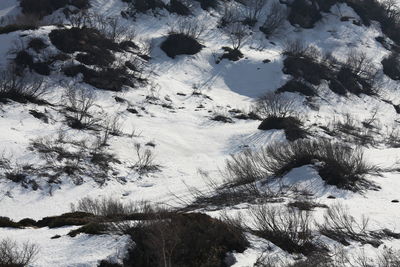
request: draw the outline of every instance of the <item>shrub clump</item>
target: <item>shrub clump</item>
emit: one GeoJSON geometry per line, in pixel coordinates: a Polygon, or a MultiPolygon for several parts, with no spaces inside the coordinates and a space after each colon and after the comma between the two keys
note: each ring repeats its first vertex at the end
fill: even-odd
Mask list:
{"type": "Polygon", "coordinates": [[[314,238],[311,230],[312,218],[310,213],[306,211],[302,211],[292,208],[281,209],[267,205],[261,205],[251,209],[251,217],[253,218],[255,226],[253,232],[257,235],[270,241],[284,250],[290,253],[301,253],[305,255],[309,255],[318,251],[323,251],[327,249],[317,245],[313,240],[314,238]]]}
{"type": "Polygon", "coordinates": [[[303,124],[302,124],[301,120],[296,117],[288,116],[290,117],[274,117],[270,116],[272,117],[268,117],[262,121],[258,128],[259,130],[263,130],[280,129],[285,131],[285,133],[287,140],[292,141],[296,140],[300,138],[304,138],[307,137],[307,133],[308,132],[303,129],[302,128],[303,124]]]}
{"type": "Polygon", "coordinates": [[[43,16],[49,15],[58,9],[65,7],[69,5],[73,6],[79,9],[86,9],[90,7],[89,0],[20,0],[20,6],[24,14],[31,14],[36,15],[40,17],[45,17],[43,16]]]}
{"type": "Polygon", "coordinates": [[[284,85],[278,89],[277,90],[278,93],[289,92],[296,92],[302,94],[306,96],[312,97],[313,96],[317,96],[317,92],[316,92],[315,88],[300,80],[293,79],[291,80],[290,80],[284,85]]]}
{"type": "Polygon", "coordinates": [[[184,54],[188,55],[192,55],[196,54],[202,50],[203,46],[194,38],[190,36],[180,33],[170,33],[164,42],[161,44],[161,48],[169,57],[174,58],[178,55],[182,55],[184,54]]]}
{"type": "Polygon", "coordinates": [[[290,11],[288,18],[289,22],[294,25],[298,25],[304,28],[313,28],[315,23],[319,21],[322,17],[319,7],[314,1],[300,0],[296,0],[291,4],[290,11]]]}
{"type": "Polygon", "coordinates": [[[106,50],[111,50],[118,51],[119,49],[118,44],[104,36],[101,32],[96,29],[92,28],[72,28],[68,29],[57,29],[50,32],[49,37],[53,45],[60,50],[66,53],[73,53],[78,51],[90,53],[93,49],[101,49],[103,53],[106,50]]]}
{"type": "Polygon", "coordinates": [[[369,26],[371,25],[371,21],[374,20],[379,22],[383,33],[387,35],[390,38],[398,45],[400,44],[400,9],[398,5],[392,1],[366,0],[345,0],[346,4],[353,8],[353,9],[360,17],[364,25],[369,26]]]}
{"type": "Polygon", "coordinates": [[[0,29],[0,34],[6,34],[17,31],[32,30],[38,29],[36,28],[38,27],[34,25],[30,25],[14,24],[7,24],[9,25],[1,26],[0,29]]]}
{"type": "Polygon", "coordinates": [[[357,191],[370,188],[373,184],[365,179],[366,175],[378,172],[378,168],[373,165],[368,164],[365,160],[362,152],[359,148],[353,149],[341,144],[331,142],[325,139],[313,140],[302,139],[289,143],[278,143],[267,146],[256,152],[235,155],[232,159],[227,162],[227,170],[230,180],[235,181],[254,181],[269,177],[281,177],[293,169],[307,165],[313,166],[318,172],[320,176],[327,184],[336,186],[339,188],[357,191]]]}
{"type": "Polygon", "coordinates": [[[70,225],[85,225],[95,220],[97,220],[96,219],[95,215],[88,213],[75,211],[77,212],[72,212],[63,214],[59,216],[57,216],[45,217],[38,221],[37,220],[36,226],[39,227],[44,227],[55,228],[70,225]]]}
{"type": "Polygon", "coordinates": [[[33,103],[42,104],[47,103],[40,99],[47,91],[42,79],[35,78],[25,75],[22,77],[18,76],[15,70],[11,70],[0,73],[0,102],[4,103],[11,100],[21,103],[25,103],[29,102],[33,103]]]}
{"type": "Polygon", "coordinates": [[[287,56],[284,61],[283,73],[292,75],[297,80],[301,79],[313,85],[320,85],[323,80],[329,81],[329,87],[335,94],[344,95],[350,93],[358,95],[362,94],[371,95],[376,95],[378,89],[376,85],[377,69],[374,65],[372,59],[368,57],[366,53],[353,50],[349,52],[346,59],[341,61],[329,54],[323,57],[317,48],[313,46],[306,46],[299,40],[287,42],[284,53],[283,54],[287,56]]]}
{"type": "Polygon", "coordinates": [[[0,266],[9,267],[14,267],[27,266],[31,265],[37,256],[39,252],[39,247],[35,244],[27,242],[19,244],[12,240],[8,239],[0,239],[0,266]]]}
{"type": "Polygon", "coordinates": [[[337,143],[333,143],[326,140],[301,140],[288,144],[290,145],[277,144],[266,147],[263,153],[263,157],[266,161],[268,168],[274,175],[279,176],[283,175],[292,169],[306,165],[314,165],[322,179],[328,184],[336,186],[340,188],[352,190],[358,190],[371,184],[365,180],[365,175],[375,173],[377,168],[366,163],[361,149],[352,149],[346,146],[337,143]]]}
{"type": "Polygon", "coordinates": [[[183,1],[179,0],[170,0],[170,2],[167,8],[169,12],[179,14],[177,15],[187,16],[191,14],[191,12],[188,6],[183,1]]]}
{"type": "Polygon", "coordinates": [[[394,52],[395,53],[391,53],[388,57],[383,59],[382,61],[383,71],[387,76],[394,80],[400,80],[400,56],[399,54],[394,52]]]}
{"type": "Polygon", "coordinates": [[[296,114],[295,109],[295,103],[292,99],[280,94],[272,93],[268,93],[260,98],[258,100],[255,106],[255,112],[259,114],[263,119],[262,123],[258,127],[259,130],[263,130],[280,129],[285,131],[286,138],[290,141],[296,140],[300,138],[304,138],[308,135],[306,130],[303,127],[303,123],[296,114]]]}
{"type": "Polygon", "coordinates": [[[130,253],[127,262],[131,266],[149,267],[164,266],[166,262],[171,266],[181,267],[200,266],[226,266],[225,259],[227,253],[232,251],[243,252],[249,244],[242,231],[219,220],[212,218],[204,214],[192,213],[190,214],[176,214],[162,220],[154,220],[146,222],[142,222],[126,231],[132,238],[135,241],[136,245],[130,253]]]}
{"type": "Polygon", "coordinates": [[[1,217],[0,215],[0,227],[6,227],[15,228],[19,228],[21,227],[19,223],[15,222],[9,218],[7,217],[1,217]]]}

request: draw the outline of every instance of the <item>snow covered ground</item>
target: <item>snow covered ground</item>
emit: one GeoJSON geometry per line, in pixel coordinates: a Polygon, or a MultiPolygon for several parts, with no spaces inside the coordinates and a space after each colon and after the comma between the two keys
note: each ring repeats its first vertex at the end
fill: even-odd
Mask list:
{"type": "MultiPolygon", "coordinates": [[[[312,29],[295,28],[288,23],[280,34],[269,40],[257,30],[241,50],[246,57],[236,62],[225,60],[216,65],[214,55],[222,53],[220,48],[228,43],[228,37],[217,27],[218,15],[216,11],[206,12],[197,7],[195,17],[207,26],[207,30],[200,39],[205,48],[194,56],[179,56],[174,59],[169,58],[159,47],[171,24],[178,17],[163,11],[159,16],[139,15],[135,21],[123,20],[125,24],[135,30],[138,39],[146,40],[152,44],[150,65],[154,74],[150,79],[156,91],[150,93],[149,85],[117,93],[108,91],[96,90],[96,104],[100,107],[98,113],[102,116],[109,114],[120,114],[123,132],[128,134],[135,130],[141,136],[129,137],[112,137],[109,142],[109,149],[126,166],[136,161],[134,143],[154,143],[155,159],[161,171],[139,176],[134,170],[119,166],[119,175],[127,181],[109,180],[102,187],[88,177],[83,184],[77,186],[67,179],[50,189],[33,191],[4,179],[0,180],[0,215],[16,220],[27,218],[37,219],[70,211],[70,205],[87,196],[93,197],[110,196],[124,201],[145,200],[175,205],[176,199],[174,195],[191,198],[188,187],[203,189],[207,187],[199,172],[204,171],[217,180],[221,180],[220,171],[231,154],[237,153],[248,147],[256,149],[264,145],[285,140],[283,130],[264,131],[257,130],[260,121],[234,119],[234,123],[225,123],[209,120],[214,113],[227,114],[230,109],[241,109],[249,111],[256,98],[283,85],[290,77],[282,73],[283,61],[282,50],[286,40],[301,38],[307,44],[314,44],[323,52],[331,52],[341,59],[352,49],[364,50],[377,66],[388,53],[374,38],[382,34],[377,24],[370,27],[354,25],[351,21],[345,22],[340,21],[339,11],[335,9],[312,29]],[[159,105],[149,104],[144,98],[151,93],[171,104],[174,109],[167,109],[159,105]],[[125,110],[130,106],[140,109],[140,117],[125,110]],[[128,100],[130,104],[115,102],[115,96],[128,100]],[[192,95],[195,88],[208,97],[192,95]]],[[[381,190],[356,193],[337,189],[332,186],[326,186],[315,170],[306,166],[290,171],[283,181],[314,191],[316,202],[328,205],[340,202],[344,204],[356,219],[366,214],[370,219],[372,229],[387,228],[396,232],[400,231],[400,204],[391,201],[400,199],[400,176],[396,171],[368,178],[380,185],[381,190]]],[[[18,229],[0,228],[0,237],[8,237],[21,242],[27,240],[39,244],[40,252],[33,266],[96,266],[99,260],[109,257],[121,257],[121,250],[128,242],[128,237],[108,235],[92,236],[81,234],[74,238],[65,236],[73,227],[60,228],[18,229]],[[58,239],[49,239],[56,234],[63,235],[58,239]]],[[[38,164],[43,160],[35,152],[28,149],[30,142],[37,137],[54,138],[60,131],[77,140],[86,137],[88,133],[68,128],[55,108],[30,104],[14,103],[0,106],[0,152],[7,156],[15,165],[38,164]],[[47,113],[51,119],[48,124],[36,119],[28,111],[32,109],[47,113]]],[[[392,105],[370,96],[351,96],[346,98],[335,95],[323,83],[320,97],[313,100],[320,108],[316,111],[304,104],[304,96],[293,94],[309,126],[315,123],[326,125],[334,119],[342,119],[349,113],[359,121],[369,118],[376,108],[379,128],[388,129],[394,126],[398,116],[392,105]]],[[[9,57],[8,53],[18,39],[28,36],[46,36],[52,26],[38,30],[0,34],[0,66],[5,66],[9,57]]],[[[369,161],[383,167],[391,167],[397,164],[400,156],[400,150],[379,145],[375,148],[364,148],[369,161]]],[[[268,246],[267,241],[251,236],[253,247],[236,256],[236,267],[252,266],[263,249],[268,246]]],[[[92,0],[92,12],[117,17],[127,5],[119,0],[92,0]]],[[[384,98],[396,104],[400,103],[399,84],[380,73],[384,98]]],[[[64,77],[54,74],[47,78],[52,90],[45,98],[52,103],[63,104],[62,87],[59,82],[64,77]]],[[[0,5],[0,18],[19,13],[16,0],[1,0],[0,5]]],[[[372,246],[355,243],[345,249],[351,251],[363,248],[372,254],[376,252],[372,246]]],[[[350,7],[340,4],[341,16],[358,17],[350,7]]],[[[385,240],[384,245],[400,250],[400,240],[385,240]]],[[[246,212],[249,206],[244,204],[231,209],[246,212]]],[[[322,218],[324,208],[315,210],[315,218],[322,218]]],[[[289,256],[279,248],[277,254],[289,256]]],[[[218,218],[218,212],[208,212],[218,218]]]]}

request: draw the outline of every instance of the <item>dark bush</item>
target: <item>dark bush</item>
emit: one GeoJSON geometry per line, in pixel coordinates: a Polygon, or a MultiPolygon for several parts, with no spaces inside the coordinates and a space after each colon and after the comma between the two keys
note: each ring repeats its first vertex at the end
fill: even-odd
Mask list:
{"type": "Polygon", "coordinates": [[[37,27],[32,25],[28,25],[12,24],[8,24],[10,25],[0,26],[0,34],[5,34],[17,31],[29,30],[33,30],[37,29],[37,27]]]}
{"type": "Polygon", "coordinates": [[[202,9],[205,10],[214,9],[218,8],[219,4],[220,4],[219,1],[221,0],[194,0],[198,2],[199,2],[202,9]]]}
{"type": "Polygon", "coordinates": [[[336,79],[330,81],[330,89],[334,92],[340,95],[343,95],[348,92],[358,95],[363,93],[367,95],[375,95],[376,93],[374,88],[370,81],[361,77],[353,72],[354,71],[344,65],[339,71],[336,76],[336,79]]]}
{"type": "Polygon", "coordinates": [[[7,100],[12,100],[17,102],[24,103],[30,102],[40,104],[44,104],[48,102],[46,102],[40,99],[46,92],[47,89],[44,85],[42,79],[35,79],[26,75],[22,77],[17,75],[16,71],[11,70],[1,73],[0,74],[0,102],[7,102],[7,100]]]}
{"type": "Polygon", "coordinates": [[[371,21],[374,20],[379,22],[381,26],[382,32],[390,38],[398,45],[400,44],[400,10],[397,4],[390,4],[390,1],[366,0],[344,0],[346,4],[353,8],[353,9],[360,17],[364,25],[369,26],[371,25],[371,21]]]}
{"type": "MultiPolygon", "coordinates": [[[[345,61],[341,61],[328,54],[323,57],[315,46],[306,46],[299,40],[287,42],[283,54],[287,56],[284,60],[284,64],[283,73],[292,75],[297,80],[303,80],[314,85],[319,85],[324,80],[329,81],[329,86],[332,91],[340,95],[345,95],[348,93],[357,94],[376,95],[379,88],[376,87],[377,70],[371,58],[368,57],[366,53],[353,50],[349,52],[345,61]]],[[[293,83],[287,85],[294,85],[293,83]]]]}
{"type": "Polygon", "coordinates": [[[317,94],[316,89],[311,86],[308,85],[304,82],[300,80],[293,79],[289,81],[284,85],[278,89],[277,88],[277,92],[281,93],[282,92],[296,92],[302,94],[306,96],[317,96],[317,94]]]}
{"type": "Polygon", "coordinates": [[[23,50],[22,50],[17,53],[15,60],[14,58],[14,60],[16,68],[17,73],[21,75],[27,67],[28,68],[34,71],[39,74],[48,76],[50,74],[51,70],[48,63],[44,62],[35,62],[32,55],[30,55],[27,51],[23,50]]]}
{"type": "Polygon", "coordinates": [[[313,1],[303,0],[294,0],[290,7],[290,12],[288,18],[290,23],[294,25],[298,25],[304,28],[313,28],[315,23],[319,21],[322,17],[322,16],[319,9],[317,4],[313,1]]]}
{"type": "Polygon", "coordinates": [[[91,235],[100,235],[106,233],[108,229],[107,225],[103,223],[91,222],[77,229],[73,230],[68,233],[69,236],[74,237],[79,234],[82,233],[88,234],[91,235]]]}
{"type": "Polygon", "coordinates": [[[62,71],[66,76],[73,77],[81,73],[83,74],[83,81],[97,88],[105,90],[116,91],[121,91],[125,85],[126,86],[134,87],[134,83],[132,80],[133,77],[127,73],[126,69],[121,67],[116,69],[112,68],[106,68],[99,70],[94,70],[87,67],[83,65],[71,65],[73,66],[64,67],[62,71]]]}
{"type": "Polygon", "coordinates": [[[322,10],[324,12],[330,12],[331,7],[339,2],[341,0],[316,0],[317,3],[320,10],[322,10]]]}
{"type": "Polygon", "coordinates": [[[183,34],[176,33],[172,33],[165,39],[161,45],[161,48],[169,57],[174,58],[178,55],[186,54],[188,55],[192,55],[196,54],[202,50],[203,46],[196,39],[190,36],[183,34]]]}
{"type": "Polygon", "coordinates": [[[42,220],[37,221],[36,226],[39,227],[44,227],[55,228],[70,225],[85,225],[96,220],[96,217],[92,214],[84,212],[72,212],[70,213],[66,213],[59,216],[46,217],[41,219],[42,220]]]}
{"type": "Polygon", "coordinates": [[[309,57],[305,56],[289,56],[285,58],[283,71],[285,74],[289,74],[298,79],[303,79],[310,83],[314,85],[319,85],[321,82],[321,80],[329,80],[332,75],[332,71],[326,66],[320,63],[309,57]]]}
{"type": "Polygon", "coordinates": [[[302,138],[306,138],[308,134],[307,131],[302,128],[303,125],[300,119],[291,116],[287,117],[278,117],[270,116],[262,121],[258,128],[259,130],[263,130],[280,129],[284,130],[287,140],[292,141],[302,138]]]}
{"type": "Polygon", "coordinates": [[[25,218],[21,220],[17,223],[20,225],[25,227],[29,226],[27,227],[31,227],[36,225],[36,221],[30,218],[25,218]]]}
{"type": "Polygon", "coordinates": [[[28,48],[32,48],[34,50],[38,53],[40,51],[44,49],[48,46],[43,40],[44,39],[38,38],[34,38],[30,40],[28,44],[28,48]]]}
{"type": "Polygon", "coordinates": [[[20,6],[24,14],[33,14],[42,17],[49,15],[58,9],[65,7],[68,5],[72,5],[79,9],[85,9],[90,7],[89,0],[20,0],[20,6]]]}
{"type": "Polygon", "coordinates": [[[245,236],[240,230],[221,221],[212,218],[205,214],[191,213],[189,214],[180,214],[174,215],[167,219],[150,221],[146,223],[140,223],[136,226],[129,229],[126,233],[130,234],[136,245],[130,252],[125,264],[135,267],[150,267],[165,266],[165,262],[168,262],[169,266],[182,267],[188,267],[209,266],[222,267],[227,266],[225,259],[227,253],[232,251],[243,252],[249,244],[245,236]]]}
{"type": "Polygon", "coordinates": [[[96,29],[92,28],[71,28],[69,29],[57,29],[50,32],[49,36],[51,41],[54,46],[60,50],[65,53],[84,52],[91,53],[93,49],[109,50],[120,51],[119,45],[112,40],[107,38],[107,37],[96,29]]]}
{"type": "Polygon", "coordinates": [[[214,116],[211,119],[211,120],[216,121],[227,123],[233,123],[233,120],[231,118],[221,114],[218,114],[214,116]]]}
{"type": "Polygon", "coordinates": [[[19,223],[15,222],[9,218],[7,217],[1,217],[0,215],[0,228],[2,227],[17,228],[21,228],[21,225],[19,223]]]}
{"type": "Polygon", "coordinates": [[[394,80],[400,80],[400,55],[397,53],[391,53],[388,57],[383,59],[382,62],[383,68],[383,72],[389,77],[394,80]]]}
{"type": "Polygon", "coordinates": [[[217,63],[224,59],[227,59],[231,61],[236,61],[240,60],[244,56],[242,52],[238,49],[233,49],[230,47],[223,47],[221,48],[225,51],[224,52],[219,58],[216,62],[217,63]]]}
{"type": "Polygon", "coordinates": [[[80,53],[76,55],[76,60],[86,65],[94,65],[102,67],[106,67],[111,65],[115,60],[115,56],[108,50],[102,50],[94,48],[92,51],[85,53],[80,53]]]}
{"type": "Polygon", "coordinates": [[[167,7],[168,11],[175,13],[179,15],[186,16],[190,15],[191,13],[190,9],[180,0],[170,0],[170,2],[168,6],[167,7]]]}

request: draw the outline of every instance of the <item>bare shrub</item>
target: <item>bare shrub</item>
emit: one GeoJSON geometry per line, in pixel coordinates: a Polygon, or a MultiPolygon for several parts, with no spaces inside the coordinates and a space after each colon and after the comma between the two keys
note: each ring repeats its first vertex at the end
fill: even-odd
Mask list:
{"type": "Polygon", "coordinates": [[[268,0],[244,0],[240,1],[244,4],[243,13],[244,18],[244,23],[250,26],[254,26],[257,22],[262,11],[268,0]]]}
{"type": "Polygon", "coordinates": [[[190,37],[194,39],[199,39],[205,31],[206,29],[206,25],[199,21],[191,18],[180,18],[170,26],[169,33],[170,34],[179,34],[184,35],[190,37]]]}
{"type": "Polygon", "coordinates": [[[283,5],[278,2],[274,2],[271,7],[266,19],[262,26],[261,25],[260,30],[267,36],[265,37],[270,37],[277,33],[279,30],[283,25],[286,20],[287,16],[287,12],[283,5]]]}
{"type": "Polygon", "coordinates": [[[144,150],[140,143],[136,143],[135,146],[135,151],[137,158],[136,163],[132,166],[139,174],[143,174],[159,170],[159,166],[155,163],[155,156],[151,149],[146,148],[144,150]]]}
{"type": "Polygon", "coordinates": [[[263,118],[272,117],[287,117],[295,115],[296,105],[294,98],[291,98],[282,94],[277,94],[273,92],[269,92],[263,96],[258,99],[253,110],[257,113],[263,118]]]}
{"type": "Polygon", "coordinates": [[[276,93],[270,92],[259,98],[256,103],[254,108],[254,112],[264,119],[257,129],[263,130],[280,129],[284,130],[287,140],[292,141],[306,137],[309,133],[303,127],[303,123],[295,110],[295,103],[294,99],[285,95],[276,93]]]}
{"type": "Polygon", "coordinates": [[[118,136],[122,135],[122,122],[120,121],[120,117],[117,115],[109,117],[110,116],[103,120],[102,125],[103,130],[99,138],[99,145],[102,146],[108,145],[107,144],[111,136],[118,136]]]}
{"type": "Polygon", "coordinates": [[[369,219],[366,217],[362,217],[361,221],[357,221],[353,216],[349,214],[347,210],[344,206],[339,204],[335,204],[328,209],[324,215],[324,222],[318,225],[319,230],[322,234],[327,236],[332,239],[347,245],[349,240],[353,240],[365,243],[369,243],[375,246],[380,246],[378,245],[382,243],[380,241],[372,239],[369,234],[368,227],[369,219]]]}
{"type": "Polygon", "coordinates": [[[288,208],[284,209],[280,209],[267,204],[268,205],[259,205],[251,209],[251,216],[254,222],[253,232],[259,236],[264,238],[290,253],[301,253],[308,255],[322,249],[315,243],[311,228],[312,217],[310,213],[306,211],[302,211],[295,209],[288,208]]]}
{"type": "Polygon", "coordinates": [[[130,41],[134,39],[136,35],[134,30],[126,25],[122,23],[119,17],[111,17],[100,14],[94,13],[87,10],[81,10],[75,14],[69,15],[68,19],[71,26],[77,28],[82,28],[86,27],[88,28],[97,29],[106,38],[116,42],[121,41],[128,40],[130,41]]]}
{"type": "Polygon", "coordinates": [[[399,252],[389,248],[385,249],[385,251],[384,249],[380,255],[378,255],[377,262],[377,266],[382,267],[393,267],[400,266],[400,256],[399,252]]]}
{"type": "Polygon", "coordinates": [[[233,50],[239,50],[242,46],[248,37],[249,35],[248,30],[246,26],[240,23],[236,22],[229,25],[224,29],[225,32],[228,36],[233,50]]]}
{"type": "Polygon", "coordinates": [[[16,242],[9,239],[2,239],[0,242],[0,266],[27,266],[33,262],[39,252],[39,247],[35,244],[30,243],[26,242],[22,244],[17,244],[16,242]]]}
{"type": "Polygon", "coordinates": [[[147,202],[142,201],[138,202],[127,202],[125,203],[117,199],[110,197],[94,198],[88,197],[84,197],[75,204],[71,204],[71,212],[84,212],[92,214],[99,216],[103,216],[110,217],[120,215],[130,215],[136,213],[149,213],[154,211],[153,207],[147,202]]]}
{"type": "Polygon", "coordinates": [[[348,54],[345,63],[344,63],[346,67],[351,69],[354,74],[365,79],[366,80],[372,83],[375,81],[377,73],[377,68],[374,66],[372,58],[368,57],[367,53],[362,51],[356,50],[351,50],[348,54]]]}
{"type": "Polygon", "coordinates": [[[72,116],[68,116],[68,122],[69,126],[73,128],[80,129],[91,128],[101,120],[94,117],[91,112],[95,105],[96,97],[94,92],[81,87],[75,86],[73,85],[68,87],[65,93],[65,97],[67,104],[68,110],[72,111],[72,116]]]}
{"type": "Polygon", "coordinates": [[[226,182],[230,184],[237,185],[249,184],[258,180],[265,178],[268,174],[268,172],[260,162],[258,153],[248,149],[241,153],[234,155],[232,155],[230,159],[226,161],[225,174],[226,182]]]}
{"type": "Polygon", "coordinates": [[[45,103],[45,101],[39,99],[48,91],[42,79],[27,75],[19,76],[12,70],[8,70],[0,73],[0,101],[12,100],[23,103],[29,102],[38,103],[45,103]]]}
{"type": "Polygon", "coordinates": [[[219,22],[219,26],[224,27],[225,27],[233,23],[240,22],[240,15],[238,9],[230,2],[224,2],[224,5],[221,17],[219,22]]]}
{"type": "Polygon", "coordinates": [[[365,179],[365,175],[378,172],[378,169],[374,166],[366,163],[362,152],[359,148],[353,149],[337,143],[330,142],[324,139],[311,141],[302,139],[288,144],[284,143],[278,143],[267,146],[256,152],[245,152],[236,156],[227,163],[228,175],[232,181],[239,183],[247,181],[251,181],[272,176],[277,177],[281,177],[292,169],[306,165],[313,165],[318,171],[320,176],[328,184],[337,186],[337,187],[356,191],[373,186],[373,184],[365,179]]]}
{"type": "Polygon", "coordinates": [[[283,49],[283,54],[286,55],[300,56],[304,55],[306,50],[307,50],[307,46],[305,44],[303,40],[299,39],[287,39],[284,44],[283,49]]]}

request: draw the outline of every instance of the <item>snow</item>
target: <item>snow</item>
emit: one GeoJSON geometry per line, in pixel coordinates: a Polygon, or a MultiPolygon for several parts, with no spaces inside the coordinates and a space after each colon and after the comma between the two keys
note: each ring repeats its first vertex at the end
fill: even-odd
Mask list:
{"type": "MultiPolygon", "coordinates": [[[[202,189],[207,188],[199,172],[204,171],[217,180],[221,180],[220,172],[229,156],[250,147],[256,149],[267,144],[284,140],[284,132],[276,130],[264,132],[256,129],[260,121],[246,121],[236,120],[233,124],[210,121],[213,112],[226,114],[230,109],[239,108],[249,111],[256,97],[276,89],[290,78],[282,73],[282,52],[286,39],[303,39],[305,43],[317,45],[324,52],[331,52],[339,58],[343,58],[353,49],[362,49],[378,64],[388,53],[374,38],[382,34],[378,26],[356,26],[350,22],[341,22],[336,8],[312,29],[300,29],[287,25],[284,31],[270,41],[257,31],[241,50],[246,57],[236,62],[225,60],[216,65],[214,58],[222,53],[221,47],[227,44],[227,37],[216,26],[218,17],[215,11],[208,13],[196,8],[196,17],[207,25],[209,29],[200,40],[206,47],[199,53],[193,56],[179,56],[175,59],[168,58],[159,46],[177,16],[164,13],[156,17],[149,15],[141,15],[134,21],[124,19],[124,23],[136,31],[138,39],[148,40],[153,44],[151,67],[154,73],[152,81],[156,86],[159,99],[170,99],[175,110],[170,110],[144,101],[150,90],[147,86],[118,93],[96,90],[100,116],[120,113],[123,123],[123,132],[130,133],[133,129],[142,134],[138,137],[112,137],[109,148],[126,166],[135,161],[134,145],[138,142],[144,144],[150,141],[155,143],[156,160],[162,171],[141,176],[124,166],[119,170],[126,183],[110,180],[102,187],[89,179],[79,187],[66,180],[50,192],[46,190],[33,191],[4,180],[0,180],[0,215],[17,220],[28,217],[36,219],[69,211],[70,205],[83,197],[113,196],[123,201],[146,200],[174,205],[176,198],[170,194],[191,198],[187,186],[202,189]],[[144,107],[139,116],[126,112],[127,103],[115,103],[113,96],[125,98],[136,108],[144,107]],[[212,99],[192,95],[194,87],[212,99]],[[269,58],[269,63],[262,62],[269,58]],[[205,108],[198,108],[201,103],[205,108]]],[[[283,182],[312,190],[315,194],[315,201],[325,204],[343,203],[354,217],[359,218],[366,213],[371,219],[371,226],[400,231],[400,219],[399,204],[390,201],[400,198],[399,191],[400,183],[399,174],[395,172],[368,177],[382,188],[377,191],[367,191],[362,194],[339,190],[332,186],[326,186],[315,170],[308,165],[293,170],[284,177],[283,182]],[[335,200],[327,199],[330,195],[336,196],[335,200]]],[[[97,261],[119,254],[118,249],[128,244],[128,237],[108,235],[96,236],[80,235],[73,238],[64,235],[75,227],[52,229],[45,228],[20,230],[0,228],[0,236],[12,238],[19,242],[29,240],[40,245],[41,249],[34,266],[96,266],[97,261]],[[56,234],[63,235],[58,239],[49,239],[56,234]]],[[[53,138],[60,129],[73,138],[92,137],[87,133],[67,128],[56,108],[14,103],[0,106],[0,152],[12,158],[12,162],[17,165],[41,163],[39,155],[27,149],[31,140],[38,137],[53,138]],[[29,114],[30,109],[48,112],[52,122],[45,124],[29,114]]],[[[322,84],[320,98],[313,101],[321,107],[317,111],[304,106],[300,108],[310,127],[314,123],[328,124],[333,119],[342,119],[349,113],[359,121],[370,117],[374,108],[378,108],[378,121],[380,129],[391,128],[398,116],[392,106],[378,99],[366,96],[339,97],[327,89],[327,84],[322,84]]],[[[44,27],[37,31],[16,32],[0,35],[0,66],[4,67],[9,57],[8,53],[20,35],[43,36],[50,31],[52,27],[44,27]]],[[[383,167],[390,167],[396,164],[400,154],[399,149],[378,147],[365,149],[368,160],[383,167]]],[[[237,262],[234,266],[251,266],[266,247],[271,246],[267,241],[250,237],[253,246],[241,254],[235,254],[237,262]]],[[[109,16],[117,16],[127,5],[118,0],[93,0],[91,11],[109,16]]],[[[397,83],[381,76],[384,98],[396,104],[400,103],[397,83]]],[[[51,91],[46,98],[57,104],[63,104],[61,78],[54,74],[51,91]]],[[[1,0],[0,5],[0,17],[18,14],[17,0],[1,0]]],[[[358,17],[348,6],[340,4],[340,12],[343,16],[358,17]]],[[[400,241],[388,240],[384,245],[400,249],[400,241]]],[[[366,245],[352,244],[349,251],[365,247],[370,251],[374,250],[366,245]]],[[[316,209],[315,218],[321,218],[324,209],[316,209]]],[[[278,248],[274,248],[277,254],[286,257],[290,257],[278,248]]],[[[296,94],[292,94],[301,105],[304,98],[296,94]]]]}

